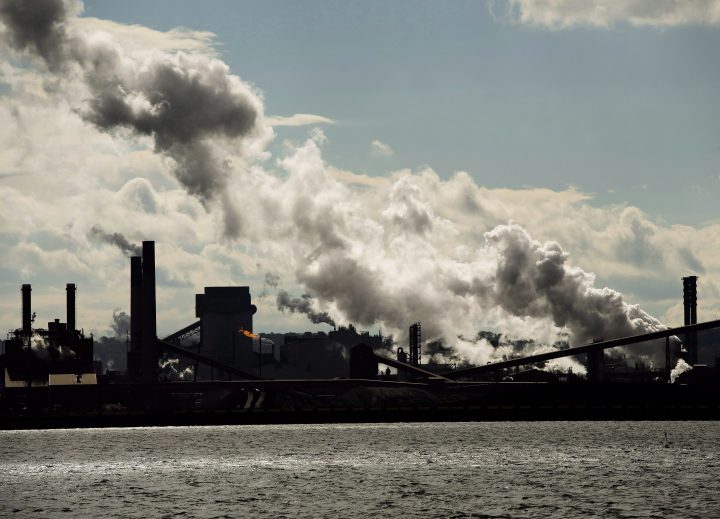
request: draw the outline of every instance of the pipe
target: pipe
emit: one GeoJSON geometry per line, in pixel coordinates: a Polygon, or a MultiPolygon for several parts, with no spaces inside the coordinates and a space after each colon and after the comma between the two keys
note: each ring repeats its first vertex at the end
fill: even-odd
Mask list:
{"type": "Polygon", "coordinates": [[[31,310],[31,284],[23,284],[21,289],[22,293],[22,328],[24,336],[31,336],[31,325],[32,321],[31,310]]]}
{"type": "Polygon", "coordinates": [[[66,283],[66,301],[67,323],[67,330],[70,334],[76,330],[76,285],[73,283],[66,283]]]}

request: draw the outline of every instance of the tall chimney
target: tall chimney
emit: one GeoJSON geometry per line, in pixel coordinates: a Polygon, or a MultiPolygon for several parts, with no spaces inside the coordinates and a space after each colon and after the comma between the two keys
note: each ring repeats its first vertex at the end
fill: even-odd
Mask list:
{"type": "MultiPolygon", "coordinates": [[[[682,277],[683,285],[684,324],[685,325],[697,324],[697,276],[682,277]]],[[[691,332],[686,335],[686,347],[689,356],[688,360],[691,365],[697,364],[698,358],[697,332],[691,332]]]]}
{"type": "Polygon", "coordinates": [[[131,259],[131,293],[130,310],[131,318],[130,329],[131,351],[139,351],[142,338],[142,302],[143,298],[142,271],[142,258],[134,255],[131,259]]]}
{"type": "Polygon", "coordinates": [[[697,276],[688,276],[682,278],[683,284],[684,323],[684,325],[697,324],[697,276]]]}
{"type": "Polygon", "coordinates": [[[156,307],[155,260],[154,241],[143,241],[142,246],[143,250],[142,263],[142,307],[141,360],[142,380],[146,383],[152,383],[157,381],[157,368],[158,356],[157,352],[156,307]]]}
{"type": "Polygon", "coordinates": [[[143,321],[142,308],[143,293],[142,276],[142,257],[138,256],[133,256],[130,263],[131,271],[130,332],[130,347],[127,353],[127,372],[128,378],[134,382],[140,382],[142,377],[141,366],[142,335],[143,331],[142,325],[143,321]]]}
{"type": "Polygon", "coordinates": [[[25,336],[31,336],[31,284],[23,284],[21,289],[22,293],[22,329],[25,336]]]}
{"type": "Polygon", "coordinates": [[[67,329],[69,333],[73,333],[76,329],[76,285],[73,283],[66,283],[66,301],[67,323],[67,329]]]}

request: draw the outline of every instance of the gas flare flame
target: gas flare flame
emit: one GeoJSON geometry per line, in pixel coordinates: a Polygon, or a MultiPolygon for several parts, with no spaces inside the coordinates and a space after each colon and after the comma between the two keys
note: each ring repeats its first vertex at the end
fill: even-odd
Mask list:
{"type": "Polygon", "coordinates": [[[253,334],[254,333],[248,331],[241,328],[241,329],[237,330],[240,332],[245,336],[250,338],[255,339],[259,338],[259,335],[253,334]]]}

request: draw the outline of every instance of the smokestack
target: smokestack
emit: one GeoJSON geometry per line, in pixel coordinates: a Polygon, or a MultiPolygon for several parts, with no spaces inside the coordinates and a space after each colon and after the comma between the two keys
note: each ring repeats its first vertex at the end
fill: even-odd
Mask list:
{"type": "Polygon", "coordinates": [[[142,344],[142,324],[143,320],[142,309],[143,292],[142,277],[142,258],[139,256],[133,256],[130,261],[131,271],[130,332],[130,348],[127,354],[127,373],[129,378],[134,381],[138,382],[141,377],[140,368],[142,344]]]}
{"type": "Polygon", "coordinates": [[[143,251],[142,264],[142,311],[141,354],[142,363],[141,367],[143,382],[150,383],[157,381],[157,356],[156,303],[155,268],[155,258],[154,241],[143,241],[142,246],[143,251]]]}
{"type": "MultiPolygon", "coordinates": [[[[697,324],[697,276],[682,277],[683,285],[684,324],[685,325],[697,324]]],[[[698,356],[697,347],[697,332],[692,332],[686,335],[686,348],[688,352],[688,360],[689,364],[693,365],[697,363],[698,356]]]]}
{"type": "Polygon", "coordinates": [[[421,360],[421,325],[419,321],[409,327],[410,347],[410,364],[414,366],[420,366],[421,360]]]}
{"type": "Polygon", "coordinates": [[[682,278],[683,284],[684,323],[685,326],[697,323],[697,276],[688,276],[682,278]]]}
{"type": "Polygon", "coordinates": [[[23,333],[26,337],[31,335],[31,284],[23,284],[21,289],[22,293],[22,325],[23,333]]]}
{"type": "Polygon", "coordinates": [[[131,351],[137,351],[140,349],[142,329],[142,302],[143,296],[142,287],[142,258],[139,256],[133,256],[131,259],[131,298],[130,305],[131,323],[130,327],[131,343],[131,351]]]}
{"type": "Polygon", "coordinates": [[[76,328],[76,285],[73,283],[66,283],[66,291],[67,325],[67,329],[69,333],[75,332],[76,328]]]}

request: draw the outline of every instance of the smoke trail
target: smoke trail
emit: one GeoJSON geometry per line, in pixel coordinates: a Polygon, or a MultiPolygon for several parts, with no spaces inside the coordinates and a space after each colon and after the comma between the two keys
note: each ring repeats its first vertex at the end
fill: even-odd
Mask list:
{"type": "Polygon", "coordinates": [[[115,41],[78,28],[73,23],[73,15],[81,10],[81,4],[62,0],[7,0],[0,11],[0,19],[6,28],[6,41],[13,49],[41,58],[50,71],[69,76],[79,69],[82,82],[88,93],[88,99],[79,111],[84,118],[103,131],[113,131],[125,128],[137,134],[153,137],[156,152],[171,158],[175,162],[174,174],[186,190],[207,205],[214,201],[221,204],[225,236],[235,239],[242,233],[243,223],[227,186],[231,171],[229,163],[218,150],[223,140],[233,140],[236,147],[243,138],[257,136],[267,130],[259,124],[262,117],[262,102],[252,88],[230,73],[226,64],[217,59],[198,54],[151,52],[142,55],[128,53],[115,41]]]}
{"type": "Polygon", "coordinates": [[[107,233],[98,225],[94,225],[90,231],[90,235],[117,247],[125,254],[129,256],[142,256],[142,247],[138,245],[130,243],[124,235],[118,232],[112,233],[107,233]]]}
{"type": "Polygon", "coordinates": [[[288,310],[292,313],[298,313],[305,314],[312,323],[316,324],[325,323],[335,327],[335,323],[328,313],[315,311],[313,307],[313,298],[308,294],[304,294],[299,297],[292,297],[284,290],[280,290],[277,295],[276,301],[278,310],[283,311],[288,310]]]}

